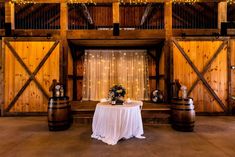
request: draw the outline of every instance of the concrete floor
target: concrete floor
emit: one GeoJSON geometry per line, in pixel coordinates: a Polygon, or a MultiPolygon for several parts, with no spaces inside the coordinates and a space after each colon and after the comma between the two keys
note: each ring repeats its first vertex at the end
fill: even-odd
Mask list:
{"type": "Polygon", "coordinates": [[[235,117],[219,117],[197,117],[195,131],[190,133],[184,132],[178,132],[172,129],[169,125],[145,126],[144,128],[146,139],[137,139],[133,138],[128,140],[120,140],[116,146],[110,146],[100,141],[90,138],[91,132],[91,125],[73,125],[68,131],[53,132],[49,132],[47,126],[47,117],[0,117],[0,157],[8,157],[12,156],[21,157],[71,157],[103,157],[107,156],[118,157],[235,157],[235,117]]]}

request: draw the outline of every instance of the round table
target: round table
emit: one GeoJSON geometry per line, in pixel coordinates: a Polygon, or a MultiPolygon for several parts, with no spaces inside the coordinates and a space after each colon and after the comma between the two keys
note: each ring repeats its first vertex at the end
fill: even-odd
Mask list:
{"type": "Polygon", "coordinates": [[[122,105],[110,105],[108,102],[98,103],[96,107],[93,119],[92,125],[92,129],[93,133],[91,137],[96,139],[101,140],[106,143],[111,145],[115,145],[119,140],[123,138],[128,139],[132,137],[141,138],[146,138],[141,135],[144,133],[140,107],[142,106],[142,102],[140,101],[135,101],[130,103],[122,105]]]}

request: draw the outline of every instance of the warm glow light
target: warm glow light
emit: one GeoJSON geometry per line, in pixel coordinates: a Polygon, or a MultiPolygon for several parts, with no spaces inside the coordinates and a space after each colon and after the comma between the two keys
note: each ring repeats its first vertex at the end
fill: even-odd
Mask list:
{"type": "Polygon", "coordinates": [[[35,3],[33,4],[37,3],[33,0],[12,0],[9,2],[19,4],[28,4],[35,3]]]}
{"type": "Polygon", "coordinates": [[[227,0],[227,3],[230,4],[235,4],[235,0],[227,0]]]}
{"type": "Polygon", "coordinates": [[[69,0],[66,2],[73,4],[86,3],[90,4],[88,3],[96,4],[96,2],[92,0],[87,0],[84,2],[83,0],[81,3],[81,0],[69,0]]]}

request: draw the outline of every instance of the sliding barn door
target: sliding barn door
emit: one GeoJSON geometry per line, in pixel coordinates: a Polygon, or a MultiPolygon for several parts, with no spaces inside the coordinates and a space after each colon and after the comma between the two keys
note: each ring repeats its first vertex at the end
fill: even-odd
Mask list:
{"type": "Polygon", "coordinates": [[[35,40],[28,39],[27,41],[11,40],[5,39],[3,43],[4,49],[4,107],[3,105],[4,114],[14,114],[18,115],[24,113],[34,113],[39,114],[47,111],[48,99],[50,95],[49,88],[51,84],[53,79],[59,80],[59,41],[35,40]]]}
{"type": "MultiPolygon", "coordinates": [[[[235,114],[235,69],[231,69],[231,109],[233,114],[235,114]]],[[[230,41],[231,53],[231,65],[234,66],[235,66],[235,39],[231,39],[230,41]]]]}
{"type": "Polygon", "coordinates": [[[228,112],[228,99],[229,83],[228,68],[230,63],[228,63],[228,53],[227,49],[228,45],[228,40],[204,40],[202,39],[198,40],[188,39],[181,40],[173,39],[173,71],[174,69],[173,79],[179,79],[180,83],[186,86],[188,90],[189,94],[194,100],[195,110],[198,112],[204,112],[208,113],[215,112],[228,112]]]}

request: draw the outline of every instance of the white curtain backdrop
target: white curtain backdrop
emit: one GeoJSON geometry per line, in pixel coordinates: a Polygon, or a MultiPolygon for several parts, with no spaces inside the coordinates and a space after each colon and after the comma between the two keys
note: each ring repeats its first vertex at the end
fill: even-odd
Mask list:
{"type": "Polygon", "coordinates": [[[123,85],[126,89],[127,93],[126,94],[125,99],[129,98],[137,100],[149,100],[149,96],[148,92],[149,90],[148,69],[148,65],[147,54],[146,50],[86,50],[85,54],[84,63],[83,86],[83,100],[89,100],[98,101],[102,98],[107,98],[109,89],[115,84],[119,84],[123,85]]]}

